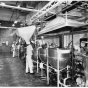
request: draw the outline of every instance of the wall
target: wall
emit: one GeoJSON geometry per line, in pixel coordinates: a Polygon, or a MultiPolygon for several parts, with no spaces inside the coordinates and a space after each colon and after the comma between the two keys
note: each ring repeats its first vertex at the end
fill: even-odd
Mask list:
{"type": "Polygon", "coordinates": [[[0,29],[0,52],[10,52],[11,45],[12,43],[16,38],[15,36],[11,37],[10,35],[11,31],[8,29],[0,29]],[[7,46],[4,44],[1,43],[8,41],[8,46],[7,46]]]}
{"type": "Polygon", "coordinates": [[[49,37],[51,38],[46,38],[44,39],[45,43],[48,43],[46,44],[51,45],[51,43],[57,44],[59,47],[59,37],[49,37]]]}

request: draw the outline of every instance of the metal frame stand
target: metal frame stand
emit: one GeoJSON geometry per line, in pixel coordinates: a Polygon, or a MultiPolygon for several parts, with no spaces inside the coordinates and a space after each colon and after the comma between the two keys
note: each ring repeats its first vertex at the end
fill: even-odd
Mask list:
{"type": "MultiPolygon", "coordinates": [[[[74,54],[73,47],[74,49],[73,45],[74,41],[73,40],[73,27],[72,30],[72,69],[73,67],[73,52],[74,54]]],[[[73,80],[73,68],[72,70],[72,82],[73,80]]]]}
{"type": "Polygon", "coordinates": [[[59,79],[59,71],[60,73],[59,68],[59,59],[57,59],[57,87],[59,87],[59,82],[60,84],[59,79]]]}

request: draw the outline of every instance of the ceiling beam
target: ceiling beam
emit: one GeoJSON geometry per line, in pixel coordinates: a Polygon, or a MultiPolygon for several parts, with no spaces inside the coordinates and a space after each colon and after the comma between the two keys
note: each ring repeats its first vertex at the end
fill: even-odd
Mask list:
{"type": "Polygon", "coordinates": [[[30,11],[37,12],[40,10],[32,9],[31,9],[20,7],[15,6],[7,5],[0,4],[0,7],[4,7],[14,9],[26,11],[30,11]]]}
{"type": "Polygon", "coordinates": [[[31,17],[29,21],[26,23],[29,25],[31,25],[34,21],[42,16],[56,7],[62,3],[62,1],[50,1],[49,3],[44,6],[41,10],[31,17]]]}
{"type": "Polygon", "coordinates": [[[47,12],[55,15],[56,13],[53,11],[51,11],[47,12]]]}
{"type": "Polygon", "coordinates": [[[76,20],[79,21],[86,19],[86,17],[84,16],[76,20]]]}

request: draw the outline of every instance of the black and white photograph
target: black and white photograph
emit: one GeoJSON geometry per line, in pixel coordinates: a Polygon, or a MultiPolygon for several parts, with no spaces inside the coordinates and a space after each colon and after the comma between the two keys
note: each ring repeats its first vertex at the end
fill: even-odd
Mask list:
{"type": "Polygon", "coordinates": [[[88,34],[88,1],[86,0],[33,0],[9,0],[3,1],[5,0],[0,0],[0,87],[88,87],[88,34]]]}

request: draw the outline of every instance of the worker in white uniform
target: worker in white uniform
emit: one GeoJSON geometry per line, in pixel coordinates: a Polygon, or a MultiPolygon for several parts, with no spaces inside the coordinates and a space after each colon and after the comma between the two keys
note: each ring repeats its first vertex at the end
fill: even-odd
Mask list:
{"type": "Polygon", "coordinates": [[[13,41],[12,47],[13,57],[15,57],[15,43],[13,41]]]}
{"type": "Polygon", "coordinates": [[[27,49],[26,62],[26,73],[31,72],[29,73],[33,73],[33,66],[32,55],[32,51],[33,49],[30,43],[31,42],[27,43],[28,47],[27,45],[27,49]]]}
{"type": "Polygon", "coordinates": [[[20,57],[20,44],[17,45],[17,46],[18,58],[20,57]]]}

